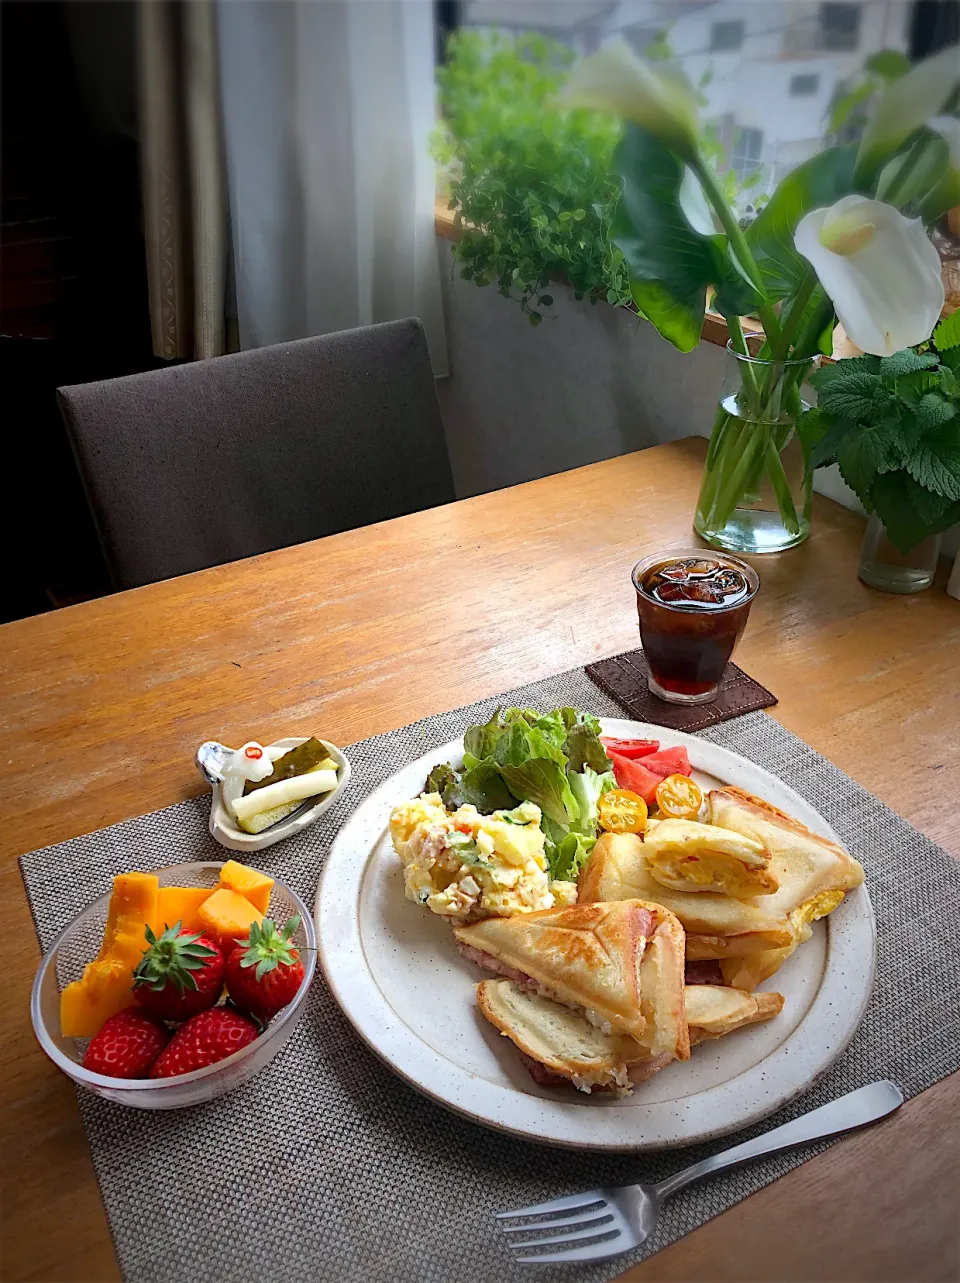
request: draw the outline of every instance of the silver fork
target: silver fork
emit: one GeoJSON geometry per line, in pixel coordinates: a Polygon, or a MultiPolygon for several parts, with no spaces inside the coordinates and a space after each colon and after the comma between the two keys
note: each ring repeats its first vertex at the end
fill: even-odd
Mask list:
{"type": "Polygon", "coordinates": [[[518,1255],[516,1260],[529,1263],[561,1263],[599,1261],[625,1253],[643,1244],[654,1233],[663,1201],[684,1187],[704,1177],[762,1156],[836,1135],[871,1123],[895,1111],[904,1101],[899,1087],[890,1080],[880,1080],[847,1094],[780,1127],[695,1164],[655,1185],[638,1184],[613,1188],[600,1188],[495,1215],[499,1221],[537,1216],[543,1219],[518,1225],[500,1225],[507,1234],[520,1234],[558,1229],[558,1233],[508,1242],[517,1253],[531,1249],[551,1249],[534,1255],[518,1255]],[[612,1236],[591,1244],[584,1241],[601,1235],[612,1236]]]}

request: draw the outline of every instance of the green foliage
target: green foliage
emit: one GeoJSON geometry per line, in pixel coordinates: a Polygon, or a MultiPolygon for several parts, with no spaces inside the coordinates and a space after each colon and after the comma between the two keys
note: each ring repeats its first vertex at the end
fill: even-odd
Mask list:
{"type": "Polygon", "coordinates": [[[535,33],[512,37],[461,30],[449,41],[447,62],[436,73],[445,128],[435,138],[436,158],[450,167],[450,208],[457,207],[464,225],[462,238],[452,249],[462,277],[480,285],[495,284],[503,296],[518,299],[534,326],[554,300],[545,289],[551,281],[569,281],[577,297],[603,298],[618,306],[632,303],[626,266],[610,235],[620,191],[610,165],[620,134],[620,123],[602,114],[585,110],[558,111],[553,103],[575,57],[567,47],[535,33]]]}
{"type": "Polygon", "coordinates": [[[883,359],[869,355],[841,361],[819,371],[811,380],[818,392],[819,406],[803,415],[798,426],[811,469],[836,461],[844,480],[855,491],[868,512],[877,512],[894,544],[904,553],[927,537],[960,521],[960,381],[946,358],[960,352],[960,324],[951,317],[940,323],[925,351],[905,350],[883,359]]]}
{"type": "Polygon", "coordinates": [[[746,231],[746,238],[769,294],[772,299],[788,298],[796,293],[810,266],[797,252],[794,246],[794,234],[801,219],[812,210],[829,206],[852,191],[852,180],[857,148],[852,145],[832,148],[817,154],[791,171],[779,184],[769,201],[746,231]]]}
{"type": "Polygon", "coordinates": [[[613,239],[626,259],[637,309],[680,351],[689,351],[698,344],[703,323],[707,285],[717,287],[717,305],[726,313],[741,315],[755,309],[758,297],[732,263],[726,248],[726,237],[696,231],[681,207],[681,185],[684,175],[683,163],[651,134],[629,123],[614,157],[614,166],[624,187],[613,227],[613,239]]]}
{"type": "Polygon", "coordinates": [[[871,109],[883,88],[908,72],[911,67],[910,61],[902,52],[895,50],[881,50],[867,58],[858,77],[835,94],[829,110],[828,127],[831,133],[845,132],[852,135],[858,133],[865,123],[871,109]]]}

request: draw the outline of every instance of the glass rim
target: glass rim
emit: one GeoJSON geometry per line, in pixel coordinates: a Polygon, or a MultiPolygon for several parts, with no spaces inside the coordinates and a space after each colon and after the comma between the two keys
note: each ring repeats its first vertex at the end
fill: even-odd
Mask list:
{"type": "Polygon", "coordinates": [[[810,364],[815,362],[822,357],[822,353],[817,352],[809,356],[798,358],[787,358],[776,360],[768,358],[757,357],[737,351],[733,345],[733,339],[728,339],[724,349],[737,360],[741,362],[767,367],[783,367],[787,368],[810,364]]]}
{"type": "Polygon", "coordinates": [[[635,564],[631,573],[631,579],[638,597],[660,609],[686,616],[698,614],[716,617],[751,604],[759,589],[760,581],[758,572],[747,563],[728,553],[708,547],[669,549],[643,557],[635,564]],[[746,577],[749,591],[746,597],[730,605],[704,612],[684,606],[661,602],[647,593],[640,585],[638,572],[649,569],[654,565],[690,557],[716,559],[741,571],[746,577]]]}

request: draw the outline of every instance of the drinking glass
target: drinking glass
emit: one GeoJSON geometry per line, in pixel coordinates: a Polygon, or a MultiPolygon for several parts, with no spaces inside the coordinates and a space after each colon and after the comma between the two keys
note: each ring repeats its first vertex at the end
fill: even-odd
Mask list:
{"type": "MultiPolygon", "coordinates": [[[[746,625],[752,601],[759,587],[759,577],[750,565],[727,554],[708,549],[698,548],[657,553],[640,560],[631,572],[636,593],[641,641],[649,671],[649,691],[667,702],[682,704],[702,704],[714,701],[723,672],[746,625]],[[649,584],[656,573],[688,561],[738,572],[746,587],[730,593],[730,604],[715,600],[681,599],[671,603],[654,598],[649,584]]],[[[707,575],[707,571],[693,569],[682,592],[697,593],[697,574],[707,575]]]]}

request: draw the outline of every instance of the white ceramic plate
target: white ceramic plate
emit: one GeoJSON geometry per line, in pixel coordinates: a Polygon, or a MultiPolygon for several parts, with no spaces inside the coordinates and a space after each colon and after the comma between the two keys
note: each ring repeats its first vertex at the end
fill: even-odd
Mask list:
{"type": "MultiPolygon", "coordinates": [[[[327,861],[317,894],[316,911],[321,968],[338,1002],[363,1039],[405,1080],[437,1101],[485,1125],[542,1142],[569,1147],[619,1151],[677,1147],[719,1136],[758,1121],[804,1090],[829,1067],[850,1040],[862,1016],[873,982],[876,941],[873,914],[865,886],[849,894],[835,912],[813,927],[813,935],[764,986],[785,994],[784,1011],[773,1020],[697,1046],[688,1062],[673,1064],[624,1099],[535,1086],[513,1046],[477,1013],[474,986],[484,975],[458,954],[450,924],[404,898],[401,867],[386,830],[391,807],[419,793],[433,764],[461,761],[461,739],[438,748],[392,776],[363,803],[340,832],[327,861]]],[[[787,811],[815,831],[837,840],[837,835],[815,809],[773,775],[729,751],[683,733],[620,719],[602,719],[606,735],[658,738],[664,747],[684,743],[700,785],[735,784],[787,811]]]]}

